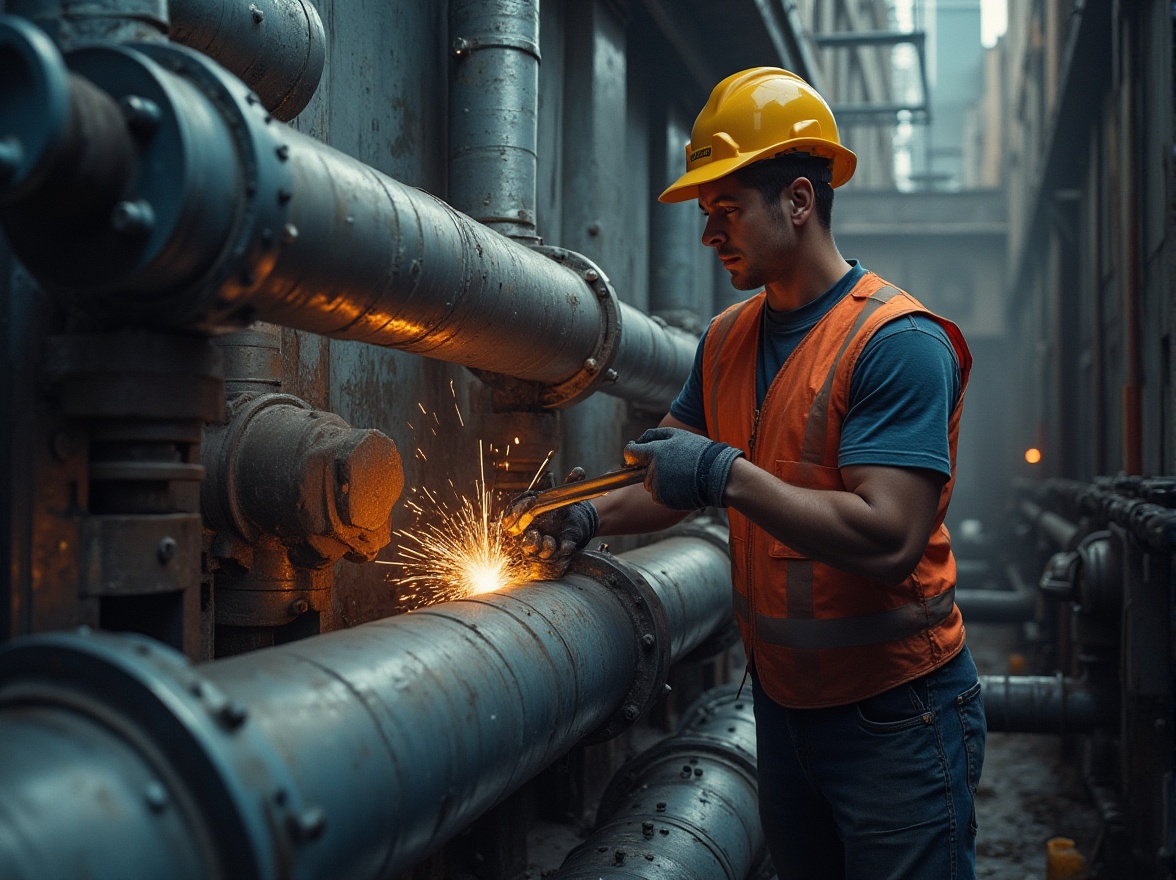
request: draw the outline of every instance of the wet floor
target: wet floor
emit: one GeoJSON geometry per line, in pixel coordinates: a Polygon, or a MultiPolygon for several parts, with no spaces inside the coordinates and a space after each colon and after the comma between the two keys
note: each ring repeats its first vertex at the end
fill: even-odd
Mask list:
{"type": "MultiPolygon", "coordinates": [[[[1046,840],[1059,836],[1072,838],[1087,857],[1092,858],[1098,832],[1098,817],[1076,768],[1075,759],[1060,736],[1043,734],[989,733],[986,758],[977,799],[977,876],[986,880],[1043,880],[1046,876],[1046,840]]],[[[968,641],[981,675],[1009,674],[1009,656],[1021,648],[1018,624],[969,624],[968,641]]]]}

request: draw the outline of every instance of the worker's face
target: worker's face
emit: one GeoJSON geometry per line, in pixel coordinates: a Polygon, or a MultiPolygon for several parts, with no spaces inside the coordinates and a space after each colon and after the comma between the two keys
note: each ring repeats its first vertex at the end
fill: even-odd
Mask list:
{"type": "MultiPolygon", "coordinates": [[[[702,239],[704,245],[715,248],[721,262],[730,273],[733,286],[740,290],[754,290],[786,276],[793,259],[797,235],[785,211],[773,212],[768,208],[758,190],[745,186],[733,177],[729,176],[699,186],[698,204],[706,218],[702,239]]],[[[787,200],[787,189],[782,197],[787,200]]]]}

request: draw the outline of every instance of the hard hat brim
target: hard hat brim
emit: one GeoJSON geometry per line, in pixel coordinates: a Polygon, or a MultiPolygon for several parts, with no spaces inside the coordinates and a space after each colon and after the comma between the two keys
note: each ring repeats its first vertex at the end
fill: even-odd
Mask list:
{"type": "Polygon", "coordinates": [[[832,163],[832,175],[831,186],[835,188],[850,180],[856,168],[857,157],[851,150],[826,140],[811,138],[798,138],[755,152],[709,162],[682,175],[657,198],[662,203],[675,203],[696,199],[698,195],[698,186],[724,177],[754,162],[786,153],[805,152],[830,159],[832,163]]]}

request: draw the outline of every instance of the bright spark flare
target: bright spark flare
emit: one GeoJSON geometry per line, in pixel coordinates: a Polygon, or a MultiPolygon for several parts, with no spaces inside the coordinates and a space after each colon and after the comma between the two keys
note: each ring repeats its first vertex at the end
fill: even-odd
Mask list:
{"type": "Polygon", "coordinates": [[[399,538],[398,559],[390,563],[399,566],[405,575],[400,580],[403,600],[413,608],[499,590],[527,580],[526,571],[514,545],[502,531],[499,516],[492,514],[493,499],[485,478],[484,450],[479,440],[480,479],[476,480],[474,498],[460,494],[452,480],[448,481],[452,498],[443,500],[425,486],[419,487],[420,494],[430,503],[426,522],[426,509],[415,503],[406,504],[416,515],[417,521],[412,528],[396,531],[399,538]]]}

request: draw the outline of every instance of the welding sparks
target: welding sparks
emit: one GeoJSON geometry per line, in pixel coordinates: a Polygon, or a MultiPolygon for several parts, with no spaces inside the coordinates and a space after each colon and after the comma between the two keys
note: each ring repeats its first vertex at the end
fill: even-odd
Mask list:
{"type": "Polygon", "coordinates": [[[424,500],[410,499],[405,504],[417,519],[413,527],[394,532],[400,539],[397,560],[387,563],[401,567],[404,576],[399,579],[402,602],[410,607],[418,607],[499,590],[527,580],[526,570],[515,545],[503,532],[499,517],[493,510],[493,494],[486,482],[484,449],[479,440],[479,475],[472,496],[463,495],[452,480],[447,480],[451,498],[443,499],[423,485],[414,491],[424,500]]]}

